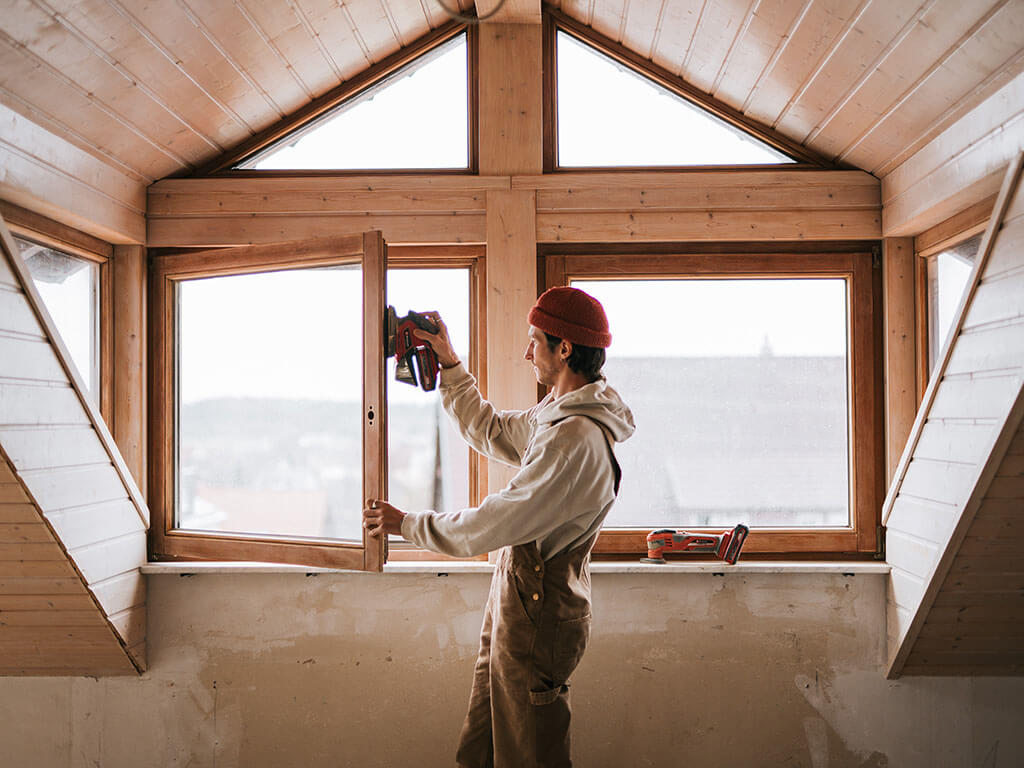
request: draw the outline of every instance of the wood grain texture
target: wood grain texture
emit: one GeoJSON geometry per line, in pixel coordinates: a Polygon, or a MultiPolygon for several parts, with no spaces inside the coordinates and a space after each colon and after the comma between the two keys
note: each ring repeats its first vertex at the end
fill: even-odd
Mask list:
{"type": "Polygon", "coordinates": [[[915,321],[916,301],[913,241],[908,238],[898,239],[883,240],[885,353],[886,401],[886,484],[891,481],[913,424],[917,409],[916,354],[916,325],[915,321]]]}
{"type": "MultiPolygon", "coordinates": [[[[526,318],[539,292],[535,279],[536,265],[535,194],[529,191],[488,192],[487,223],[487,300],[488,398],[501,409],[528,408],[537,402],[537,386],[529,366],[521,360],[521,350],[525,348],[527,327],[526,318]]],[[[492,493],[505,486],[511,476],[507,467],[492,461],[487,472],[492,493]]]]}
{"type": "Polygon", "coordinates": [[[0,103],[0,169],[0,195],[6,200],[110,242],[144,242],[144,183],[111,166],[76,146],[36,125],[8,107],[0,103]]]}
{"type": "Polygon", "coordinates": [[[146,313],[145,296],[146,274],[146,249],[141,246],[116,246],[113,255],[113,383],[114,401],[112,425],[113,437],[128,468],[144,497],[146,492],[145,464],[146,460],[146,364],[145,335],[146,313]]]}
{"type": "Polygon", "coordinates": [[[1024,133],[1019,128],[1024,117],[1024,73],[1002,88],[923,147],[915,154],[882,178],[883,230],[885,236],[916,235],[997,193],[1006,166],[1024,147],[1024,133]]]}
{"type": "Polygon", "coordinates": [[[481,26],[479,56],[480,76],[480,173],[487,175],[506,175],[540,173],[543,167],[542,148],[543,124],[542,73],[542,30],[540,24],[486,24],[481,26]]]}

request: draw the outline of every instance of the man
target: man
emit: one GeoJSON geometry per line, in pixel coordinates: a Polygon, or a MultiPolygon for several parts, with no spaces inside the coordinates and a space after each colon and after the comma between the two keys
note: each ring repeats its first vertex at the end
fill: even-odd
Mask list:
{"type": "Polygon", "coordinates": [[[482,395],[454,352],[446,328],[437,313],[427,313],[439,325],[439,333],[416,332],[432,345],[442,366],[440,390],[443,404],[469,444],[488,457],[518,467],[518,473],[502,491],[490,495],[477,507],[454,512],[403,512],[383,501],[369,499],[363,522],[372,535],[400,534],[419,545],[448,555],[468,557],[500,548],[485,614],[469,707],[455,759],[464,768],[524,768],[536,766],[570,766],[568,679],[582,657],[589,638],[591,622],[589,556],[600,527],[617,494],[620,472],[612,450],[612,442],[625,440],[634,432],[633,415],[600,373],[611,338],[604,309],[596,299],[576,289],[561,286],[544,292],[529,313],[529,339],[524,358],[532,363],[538,381],[552,389],[539,404],[525,411],[497,411],[482,395]]]}

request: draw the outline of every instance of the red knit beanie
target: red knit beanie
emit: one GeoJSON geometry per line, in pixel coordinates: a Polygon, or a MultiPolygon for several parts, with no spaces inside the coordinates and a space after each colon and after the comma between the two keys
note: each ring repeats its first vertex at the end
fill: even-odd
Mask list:
{"type": "Polygon", "coordinates": [[[583,291],[570,287],[555,287],[546,291],[540,296],[528,315],[528,322],[542,331],[575,344],[591,347],[608,348],[612,340],[605,311],[599,301],[583,291]]]}

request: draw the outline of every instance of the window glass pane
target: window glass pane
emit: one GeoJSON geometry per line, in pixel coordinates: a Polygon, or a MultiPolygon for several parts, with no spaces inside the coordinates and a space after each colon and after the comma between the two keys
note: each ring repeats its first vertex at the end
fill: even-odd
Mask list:
{"type": "Polygon", "coordinates": [[[615,166],[658,166],[774,164],[795,162],[781,152],[743,132],[564,32],[559,32],[556,37],[557,57],[558,163],[562,167],[615,166]]]}
{"type": "Polygon", "coordinates": [[[362,475],[362,279],[359,265],[333,268],[294,270],[186,281],[178,285],[178,395],[176,527],[189,529],[317,538],[361,539],[362,475]]]}
{"type": "Polygon", "coordinates": [[[842,279],[697,279],[675,280],[573,281],[573,285],[599,298],[608,313],[613,339],[604,372],[632,409],[638,426],[635,435],[616,449],[624,474],[620,497],[605,524],[609,527],[671,527],[728,526],[741,522],[760,527],[832,527],[849,525],[848,350],[846,281],[842,279]]]}
{"type": "Polygon", "coordinates": [[[36,287],[77,369],[94,400],[99,400],[99,264],[16,237],[16,241],[36,287]]]}
{"type": "Polygon", "coordinates": [[[929,369],[933,368],[949,334],[954,319],[954,315],[967,284],[981,241],[980,234],[952,248],[928,258],[929,304],[929,369]]]}
{"type": "MultiPolygon", "coordinates": [[[[390,357],[388,364],[389,499],[399,509],[416,511],[428,509],[446,511],[469,507],[469,449],[442,409],[438,390],[428,393],[394,379],[395,359],[390,357]]],[[[469,269],[390,269],[387,278],[387,302],[395,307],[400,317],[410,311],[438,311],[444,319],[460,359],[468,363],[469,337],[469,269]]]]}
{"type": "Polygon", "coordinates": [[[468,125],[467,48],[465,35],[460,35],[428,52],[380,83],[356,96],[263,151],[235,166],[248,169],[375,169],[468,168],[468,125]]]}

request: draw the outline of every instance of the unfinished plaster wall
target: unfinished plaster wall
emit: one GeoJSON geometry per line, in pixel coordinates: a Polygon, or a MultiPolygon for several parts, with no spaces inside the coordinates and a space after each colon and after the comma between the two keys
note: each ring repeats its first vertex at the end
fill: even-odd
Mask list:
{"type": "MultiPolygon", "coordinates": [[[[468,689],[488,575],[487,574],[271,574],[150,575],[149,671],[141,678],[71,679],[0,678],[0,765],[37,768],[169,766],[257,768],[291,766],[450,766],[468,689]]],[[[878,574],[730,573],[726,575],[598,572],[594,575],[596,621],[591,648],[574,680],[575,756],[579,766],[829,766],[1010,766],[1024,763],[1024,679],[884,679],[884,576],[878,574]]]]}

